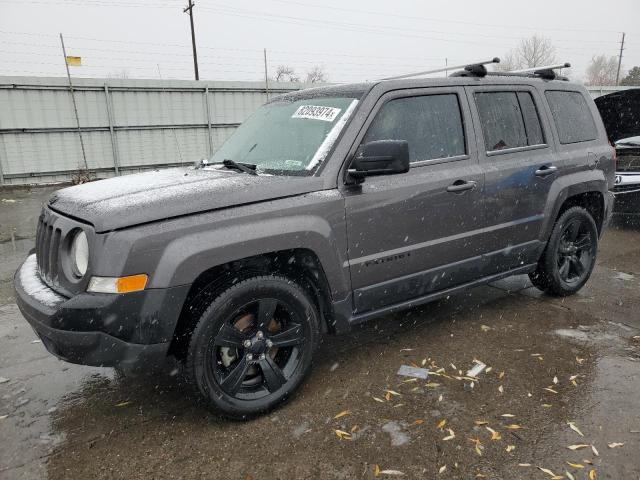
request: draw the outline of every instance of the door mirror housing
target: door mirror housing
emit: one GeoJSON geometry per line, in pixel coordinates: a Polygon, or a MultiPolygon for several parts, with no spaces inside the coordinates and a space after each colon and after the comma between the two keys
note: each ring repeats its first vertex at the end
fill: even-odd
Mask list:
{"type": "Polygon", "coordinates": [[[404,173],[408,172],[410,167],[408,142],[404,140],[377,140],[361,145],[357,150],[348,172],[351,177],[361,182],[367,176],[394,174],[404,173]]]}

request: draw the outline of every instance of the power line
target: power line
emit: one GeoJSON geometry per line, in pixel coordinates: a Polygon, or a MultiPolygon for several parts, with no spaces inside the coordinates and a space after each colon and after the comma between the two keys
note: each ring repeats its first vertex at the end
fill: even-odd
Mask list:
{"type": "Polygon", "coordinates": [[[376,15],[414,20],[426,21],[442,23],[449,23],[473,26],[485,26],[493,28],[509,28],[526,29],[538,31],[566,31],[585,32],[592,33],[596,31],[611,33],[619,33],[618,31],[608,30],[594,29],[590,27],[587,29],[572,29],[564,27],[558,28],[543,27],[541,28],[523,25],[506,24],[490,24],[474,22],[469,22],[439,18],[402,15],[388,12],[379,12],[368,10],[361,10],[336,6],[332,5],[307,3],[291,0],[270,0],[278,3],[307,7],[349,12],[356,13],[360,15],[365,14],[376,15]]]}

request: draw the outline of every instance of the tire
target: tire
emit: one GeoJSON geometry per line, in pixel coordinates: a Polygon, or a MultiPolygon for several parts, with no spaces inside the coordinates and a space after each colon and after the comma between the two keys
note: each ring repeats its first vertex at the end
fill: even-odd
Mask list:
{"type": "Polygon", "coordinates": [[[550,294],[558,296],[566,296],[574,294],[582,288],[589,278],[595,265],[598,243],[598,231],[594,219],[587,210],[581,207],[572,207],[565,211],[558,219],[555,224],[545,250],[540,259],[536,270],[528,275],[535,286],[550,294]]]}
{"type": "Polygon", "coordinates": [[[314,303],[303,288],[288,278],[274,275],[250,277],[226,289],[215,298],[201,316],[192,333],[184,366],[184,378],[197,389],[205,403],[222,416],[234,419],[247,419],[269,411],[286,401],[295,392],[311,369],[313,355],[319,343],[319,313],[314,303]]]}

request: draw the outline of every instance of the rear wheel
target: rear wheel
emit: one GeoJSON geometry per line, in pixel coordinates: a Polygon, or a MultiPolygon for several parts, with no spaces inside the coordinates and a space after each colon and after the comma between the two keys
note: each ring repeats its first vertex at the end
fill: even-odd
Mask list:
{"type": "Polygon", "coordinates": [[[598,242],[598,231],[594,220],[587,210],[581,207],[572,207],[564,212],[558,219],[554,227],[546,248],[538,264],[536,271],[530,274],[530,279],[535,286],[553,295],[564,296],[573,294],[580,290],[589,278],[595,265],[598,242]]]}
{"type": "Polygon", "coordinates": [[[286,400],[296,390],[310,370],[312,357],[319,340],[319,317],[316,307],[303,288],[287,278],[278,276],[261,276],[247,279],[223,291],[210,305],[201,317],[192,334],[185,364],[185,373],[188,381],[197,387],[206,403],[227,417],[236,418],[246,418],[268,411],[286,400]]]}

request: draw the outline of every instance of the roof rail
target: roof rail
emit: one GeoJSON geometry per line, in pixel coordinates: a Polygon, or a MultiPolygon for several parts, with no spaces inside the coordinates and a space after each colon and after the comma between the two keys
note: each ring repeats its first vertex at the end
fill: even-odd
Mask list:
{"type": "Polygon", "coordinates": [[[424,71],[413,73],[390,77],[380,79],[383,80],[393,80],[402,79],[437,73],[445,72],[450,70],[463,69],[465,74],[475,76],[485,76],[487,72],[485,65],[488,64],[499,63],[500,59],[497,57],[492,58],[494,59],[474,63],[455,66],[449,66],[433,70],[424,71]]]}
{"type": "Polygon", "coordinates": [[[561,64],[548,65],[510,71],[505,73],[518,74],[531,74],[536,75],[544,79],[554,80],[558,77],[554,70],[559,69],[566,68],[570,68],[571,66],[570,62],[566,62],[561,64]]]}

